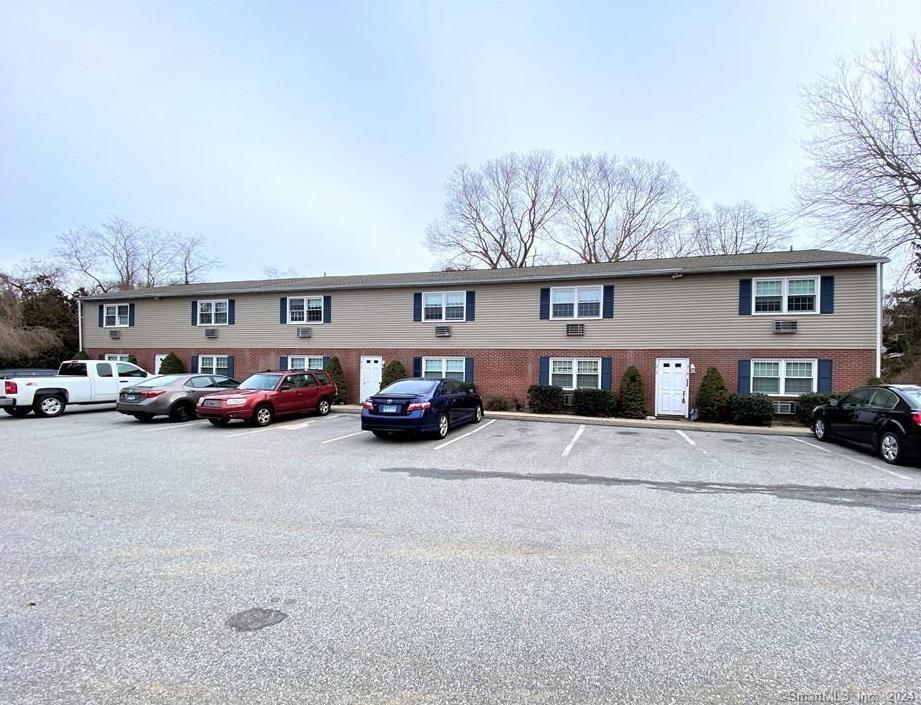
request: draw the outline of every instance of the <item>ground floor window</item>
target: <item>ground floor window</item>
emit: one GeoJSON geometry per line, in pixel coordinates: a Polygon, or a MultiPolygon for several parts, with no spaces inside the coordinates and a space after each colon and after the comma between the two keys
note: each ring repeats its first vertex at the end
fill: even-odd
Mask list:
{"type": "Polygon", "coordinates": [[[601,360],[597,358],[586,359],[574,358],[551,358],[550,363],[550,384],[565,389],[589,388],[601,389],[601,360]]]}
{"type": "Polygon", "coordinates": [[[751,367],[751,392],[756,393],[785,396],[815,393],[817,386],[817,360],[777,360],[752,360],[751,367]]]}
{"type": "Polygon", "coordinates": [[[307,369],[320,370],[324,369],[323,356],[289,356],[288,363],[288,369],[293,370],[303,370],[307,369]]]}
{"type": "Polygon", "coordinates": [[[104,358],[106,361],[119,362],[130,362],[130,354],[116,353],[118,354],[105,354],[104,358]]]}
{"type": "Polygon", "coordinates": [[[198,372],[204,374],[217,374],[229,376],[229,361],[227,355],[199,355],[198,372]]]}
{"type": "Polygon", "coordinates": [[[445,378],[460,381],[465,381],[465,358],[443,358],[427,357],[423,359],[423,377],[432,379],[445,378]]]}

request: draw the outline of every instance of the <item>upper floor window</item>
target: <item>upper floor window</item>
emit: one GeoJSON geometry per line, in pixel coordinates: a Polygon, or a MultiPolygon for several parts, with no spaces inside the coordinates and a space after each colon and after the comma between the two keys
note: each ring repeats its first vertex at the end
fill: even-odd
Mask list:
{"type": "Polygon", "coordinates": [[[309,322],[322,323],[324,319],[324,301],[323,296],[309,296],[307,297],[288,297],[288,323],[302,323],[309,322]]]}
{"type": "Polygon", "coordinates": [[[324,366],[322,356],[289,356],[288,361],[288,369],[295,370],[301,370],[314,369],[321,370],[324,366]]]}
{"type": "Polygon", "coordinates": [[[588,287],[551,288],[551,318],[556,319],[589,318],[601,318],[602,312],[601,302],[602,298],[602,286],[591,286],[588,287]]]}
{"type": "Polygon", "coordinates": [[[754,279],[753,314],[814,313],[818,312],[818,277],[754,279]]]}
{"type": "Polygon", "coordinates": [[[198,325],[228,325],[228,318],[229,304],[226,298],[221,300],[205,300],[197,302],[198,310],[198,325]]]}
{"type": "Polygon", "coordinates": [[[585,359],[551,358],[550,363],[550,384],[565,389],[591,388],[596,389],[601,389],[601,360],[597,358],[585,359]]]}
{"type": "Polygon", "coordinates": [[[464,321],[466,316],[466,292],[444,292],[442,293],[423,293],[423,321],[464,321]]]}
{"type": "Polygon", "coordinates": [[[817,364],[815,360],[751,360],[751,384],[750,388],[753,393],[759,393],[771,395],[797,395],[816,392],[816,382],[817,364]]]}
{"type": "Polygon", "coordinates": [[[104,327],[128,327],[130,324],[130,304],[126,303],[122,304],[104,304],[104,327]]]}
{"type": "Polygon", "coordinates": [[[422,363],[423,378],[436,379],[445,378],[463,382],[465,379],[465,358],[461,357],[457,358],[424,357],[422,363]]]}

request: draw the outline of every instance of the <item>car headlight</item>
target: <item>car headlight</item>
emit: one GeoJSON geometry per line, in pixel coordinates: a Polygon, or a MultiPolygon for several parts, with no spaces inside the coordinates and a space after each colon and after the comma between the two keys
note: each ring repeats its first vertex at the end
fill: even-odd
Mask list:
{"type": "Polygon", "coordinates": [[[247,400],[244,398],[230,398],[226,400],[226,405],[231,406],[240,406],[245,404],[247,400]]]}

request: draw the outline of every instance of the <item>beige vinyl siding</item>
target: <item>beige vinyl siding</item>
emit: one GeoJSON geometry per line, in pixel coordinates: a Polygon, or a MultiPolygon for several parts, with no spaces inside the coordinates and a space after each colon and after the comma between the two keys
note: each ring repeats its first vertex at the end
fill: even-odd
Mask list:
{"type": "MultiPolygon", "coordinates": [[[[539,282],[469,286],[476,291],[476,321],[450,321],[451,338],[435,338],[434,329],[440,322],[413,322],[413,293],[422,289],[384,289],[290,292],[332,295],[332,323],[311,323],[312,338],[297,339],[297,324],[279,324],[279,294],[236,294],[236,325],[217,327],[218,339],[205,339],[204,326],[191,326],[191,298],[140,299],[136,303],[136,326],[120,329],[121,339],[110,341],[107,329],[96,326],[96,302],[87,302],[85,314],[86,348],[121,347],[209,349],[273,347],[322,352],[333,348],[359,348],[370,353],[379,348],[565,348],[569,349],[718,348],[872,348],[876,346],[876,268],[868,266],[827,270],[687,275],[681,278],[661,277],[616,278],[606,282],[615,285],[615,313],[613,319],[584,320],[585,337],[566,337],[565,321],[539,319],[539,282]],[[835,275],[835,314],[739,315],[737,309],[740,278],[825,275],[835,275]],[[799,332],[780,336],[772,332],[774,319],[796,319],[799,323],[799,332]]],[[[599,285],[597,281],[573,280],[565,285],[599,285]]],[[[465,287],[454,285],[443,290],[458,290],[465,287]]],[[[442,290],[427,286],[426,291],[442,290]]]]}

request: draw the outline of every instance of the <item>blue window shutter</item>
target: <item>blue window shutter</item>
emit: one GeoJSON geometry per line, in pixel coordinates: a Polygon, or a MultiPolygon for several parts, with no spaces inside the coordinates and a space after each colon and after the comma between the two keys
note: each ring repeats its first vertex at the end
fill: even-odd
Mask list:
{"type": "Polygon", "coordinates": [[[422,377],[422,357],[413,357],[413,377],[422,377]]]}
{"type": "Polygon", "coordinates": [[[538,383],[541,385],[549,385],[550,381],[550,357],[539,357],[539,378],[538,383]]]}
{"type": "Polygon", "coordinates": [[[135,303],[129,303],[129,324],[128,322],[129,327],[133,327],[135,324],[135,303]]]}
{"type": "Polygon", "coordinates": [[[232,378],[235,376],[235,371],[234,356],[228,354],[227,359],[227,375],[232,378]]]}
{"type": "Polygon", "coordinates": [[[287,370],[288,368],[288,357],[286,356],[280,356],[279,361],[279,369],[282,370],[287,370]]]}
{"type": "Polygon", "coordinates": [[[609,357],[606,357],[601,359],[601,389],[610,390],[612,389],[612,379],[613,359],[609,357]]]}
{"type": "Polygon", "coordinates": [[[331,323],[331,296],[325,295],[323,298],[323,323],[331,323]]]}
{"type": "Polygon", "coordinates": [[[287,324],[288,308],[288,302],[287,297],[281,297],[280,301],[279,320],[280,324],[287,324]]]}
{"type": "Polygon", "coordinates": [[[834,313],[834,276],[821,276],[820,299],[820,314],[829,314],[834,313]]]}
{"type": "Polygon", "coordinates": [[[422,321],[422,295],[419,291],[413,294],[413,319],[416,323],[422,321]]]}
{"type": "MultiPolygon", "coordinates": [[[[191,300],[191,325],[196,326],[198,322],[197,318],[198,308],[198,304],[197,300],[191,300]]],[[[198,372],[195,368],[194,372],[198,372]]]]}
{"type": "Polygon", "coordinates": [[[323,356],[322,359],[322,364],[324,371],[329,363],[330,357],[328,356],[323,356]]]}
{"type": "Polygon", "coordinates": [[[192,355],[190,361],[190,371],[194,373],[199,373],[199,357],[196,355],[192,355]]]}
{"type": "Polygon", "coordinates": [[[476,291],[470,290],[466,292],[466,321],[475,321],[475,297],[476,291]]]}
{"type": "Polygon", "coordinates": [[[228,299],[228,325],[235,325],[235,299],[228,299]]]}
{"type": "Polygon", "coordinates": [[[472,383],[474,378],[474,357],[465,357],[465,382],[472,383]]]}
{"type": "Polygon", "coordinates": [[[98,308],[98,326],[103,328],[104,324],[104,305],[99,303],[98,308]]]}
{"type": "Polygon", "coordinates": [[[739,315],[751,315],[752,311],[752,279],[739,279],[739,315]]]}
{"type": "Polygon", "coordinates": [[[602,314],[603,318],[613,318],[614,314],[614,285],[607,285],[603,287],[603,301],[602,314]]]}
{"type": "Polygon", "coordinates": [[[550,288],[540,288],[540,320],[548,320],[550,317],[550,288]]]}
{"type": "Polygon", "coordinates": [[[740,359],[738,362],[738,377],[737,392],[740,394],[750,394],[750,373],[751,369],[750,364],[750,360],[746,359],[740,359]]]}
{"type": "Polygon", "coordinates": [[[817,391],[820,393],[832,393],[833,363],[832,359],[820,359],[818,362],[818,387],[817,391]]]}

